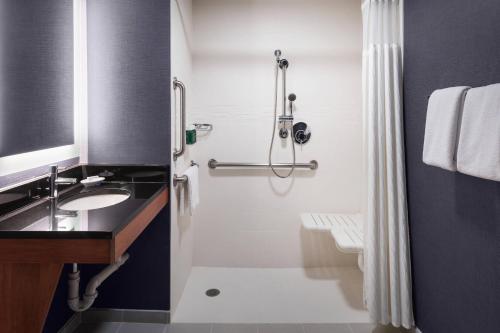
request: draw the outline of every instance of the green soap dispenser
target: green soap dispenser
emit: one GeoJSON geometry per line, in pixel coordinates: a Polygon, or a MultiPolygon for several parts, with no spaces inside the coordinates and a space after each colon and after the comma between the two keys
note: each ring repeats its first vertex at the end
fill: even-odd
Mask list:
{"type": "Polygon", "coordinates": [[[186,143],[189,145],[195,144],[196,142],[196,129],[194,125],[190,125],[186,131],[186,143]]]}

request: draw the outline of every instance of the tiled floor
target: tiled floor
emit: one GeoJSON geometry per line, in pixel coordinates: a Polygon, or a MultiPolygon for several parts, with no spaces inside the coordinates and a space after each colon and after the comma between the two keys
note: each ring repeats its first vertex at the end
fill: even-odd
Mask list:
{"type": "Polygon", "coordinates": [[[96,323],[92,324],[84,324],[74,333],[390,333],[409,332],[392,328],[376,327],[370,324],[361,324],[357,323],[351,324],[199,324],[186,323],[169,325],[157,324],[133,323],[96,323]]]}
{"type": "Polygon", "coordinates": [[[234,268],[194,267],[184,291],[180,302],[173,315],[172,322],[177,323],[339,323],[369,323],[369,316],[363,305],[362,275],[357,267],[315,268],[311,269],[295,268],[234,268]],[[212,298],[205,295],[205,291],[210,288],[217,288],[221,290],[220,295],[212,298]]]}

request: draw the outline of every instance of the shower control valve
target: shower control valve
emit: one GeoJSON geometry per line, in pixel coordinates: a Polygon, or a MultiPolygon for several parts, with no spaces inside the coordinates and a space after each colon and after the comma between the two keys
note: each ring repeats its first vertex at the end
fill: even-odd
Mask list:
{"type": "Polygon", "coordinates": [[[311,136],[311,131],[308,125],[304,122],[297,122],[297,123],[293,125],[292,135],[296,143],[301,145],[306,143],[310,140],[311,136]]]}

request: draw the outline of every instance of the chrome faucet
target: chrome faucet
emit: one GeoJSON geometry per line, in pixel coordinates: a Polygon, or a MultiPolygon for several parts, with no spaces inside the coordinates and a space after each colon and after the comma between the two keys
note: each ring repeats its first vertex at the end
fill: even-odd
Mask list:
{"type": "Polygon", "coordinates": [[[57,199],[58,195],[57,185],[63,185],[76,184],[77,180],[76,178],[66,178],[58,177],[58,170],[59,170],[57,165],[51,165],[50,167],[49,184],[49,198],[52,200],[57,199]]]}

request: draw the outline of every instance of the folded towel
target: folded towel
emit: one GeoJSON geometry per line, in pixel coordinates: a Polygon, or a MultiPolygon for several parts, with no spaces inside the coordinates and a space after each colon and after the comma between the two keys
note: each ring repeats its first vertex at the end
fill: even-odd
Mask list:
{"type": "Polygon", "coordinates": [[[187,190],[185,185],[181,185],[183,186],[179,186],[179,190],[178,191],[179,195],[178,200],[178,212],[179,216],[186,216],[186,212],[189,211],[188,202],[188,197],[187,190]]]}
{"type": "Polygon", "coordinates": [[[456,157],[461,115],[465,96],[470,87],[462,86],[458,86],[434,91],[429,99],[426,119],[425,132],[423,155],[423,162],[429,165],[435,166],[452,171],[456,171],[456,157]]]}
{"type": "Polygon", "coordinates": [[[187,185],[189,205],[190,210],[190,214],[193,215],[194,211],[198,205],[200,201],[199,194],[199,169],[198,165],[193,165],[187,169],[184,173],[188,178],[187,185]]]}
{"type": "Polygon", "coordinates": [[[488,86],[470,89],[465,100],[460,132],[457,155],[457,168],[459,172],[474,176],[492,180],[500,181],[500,83],[488,86]]]}

